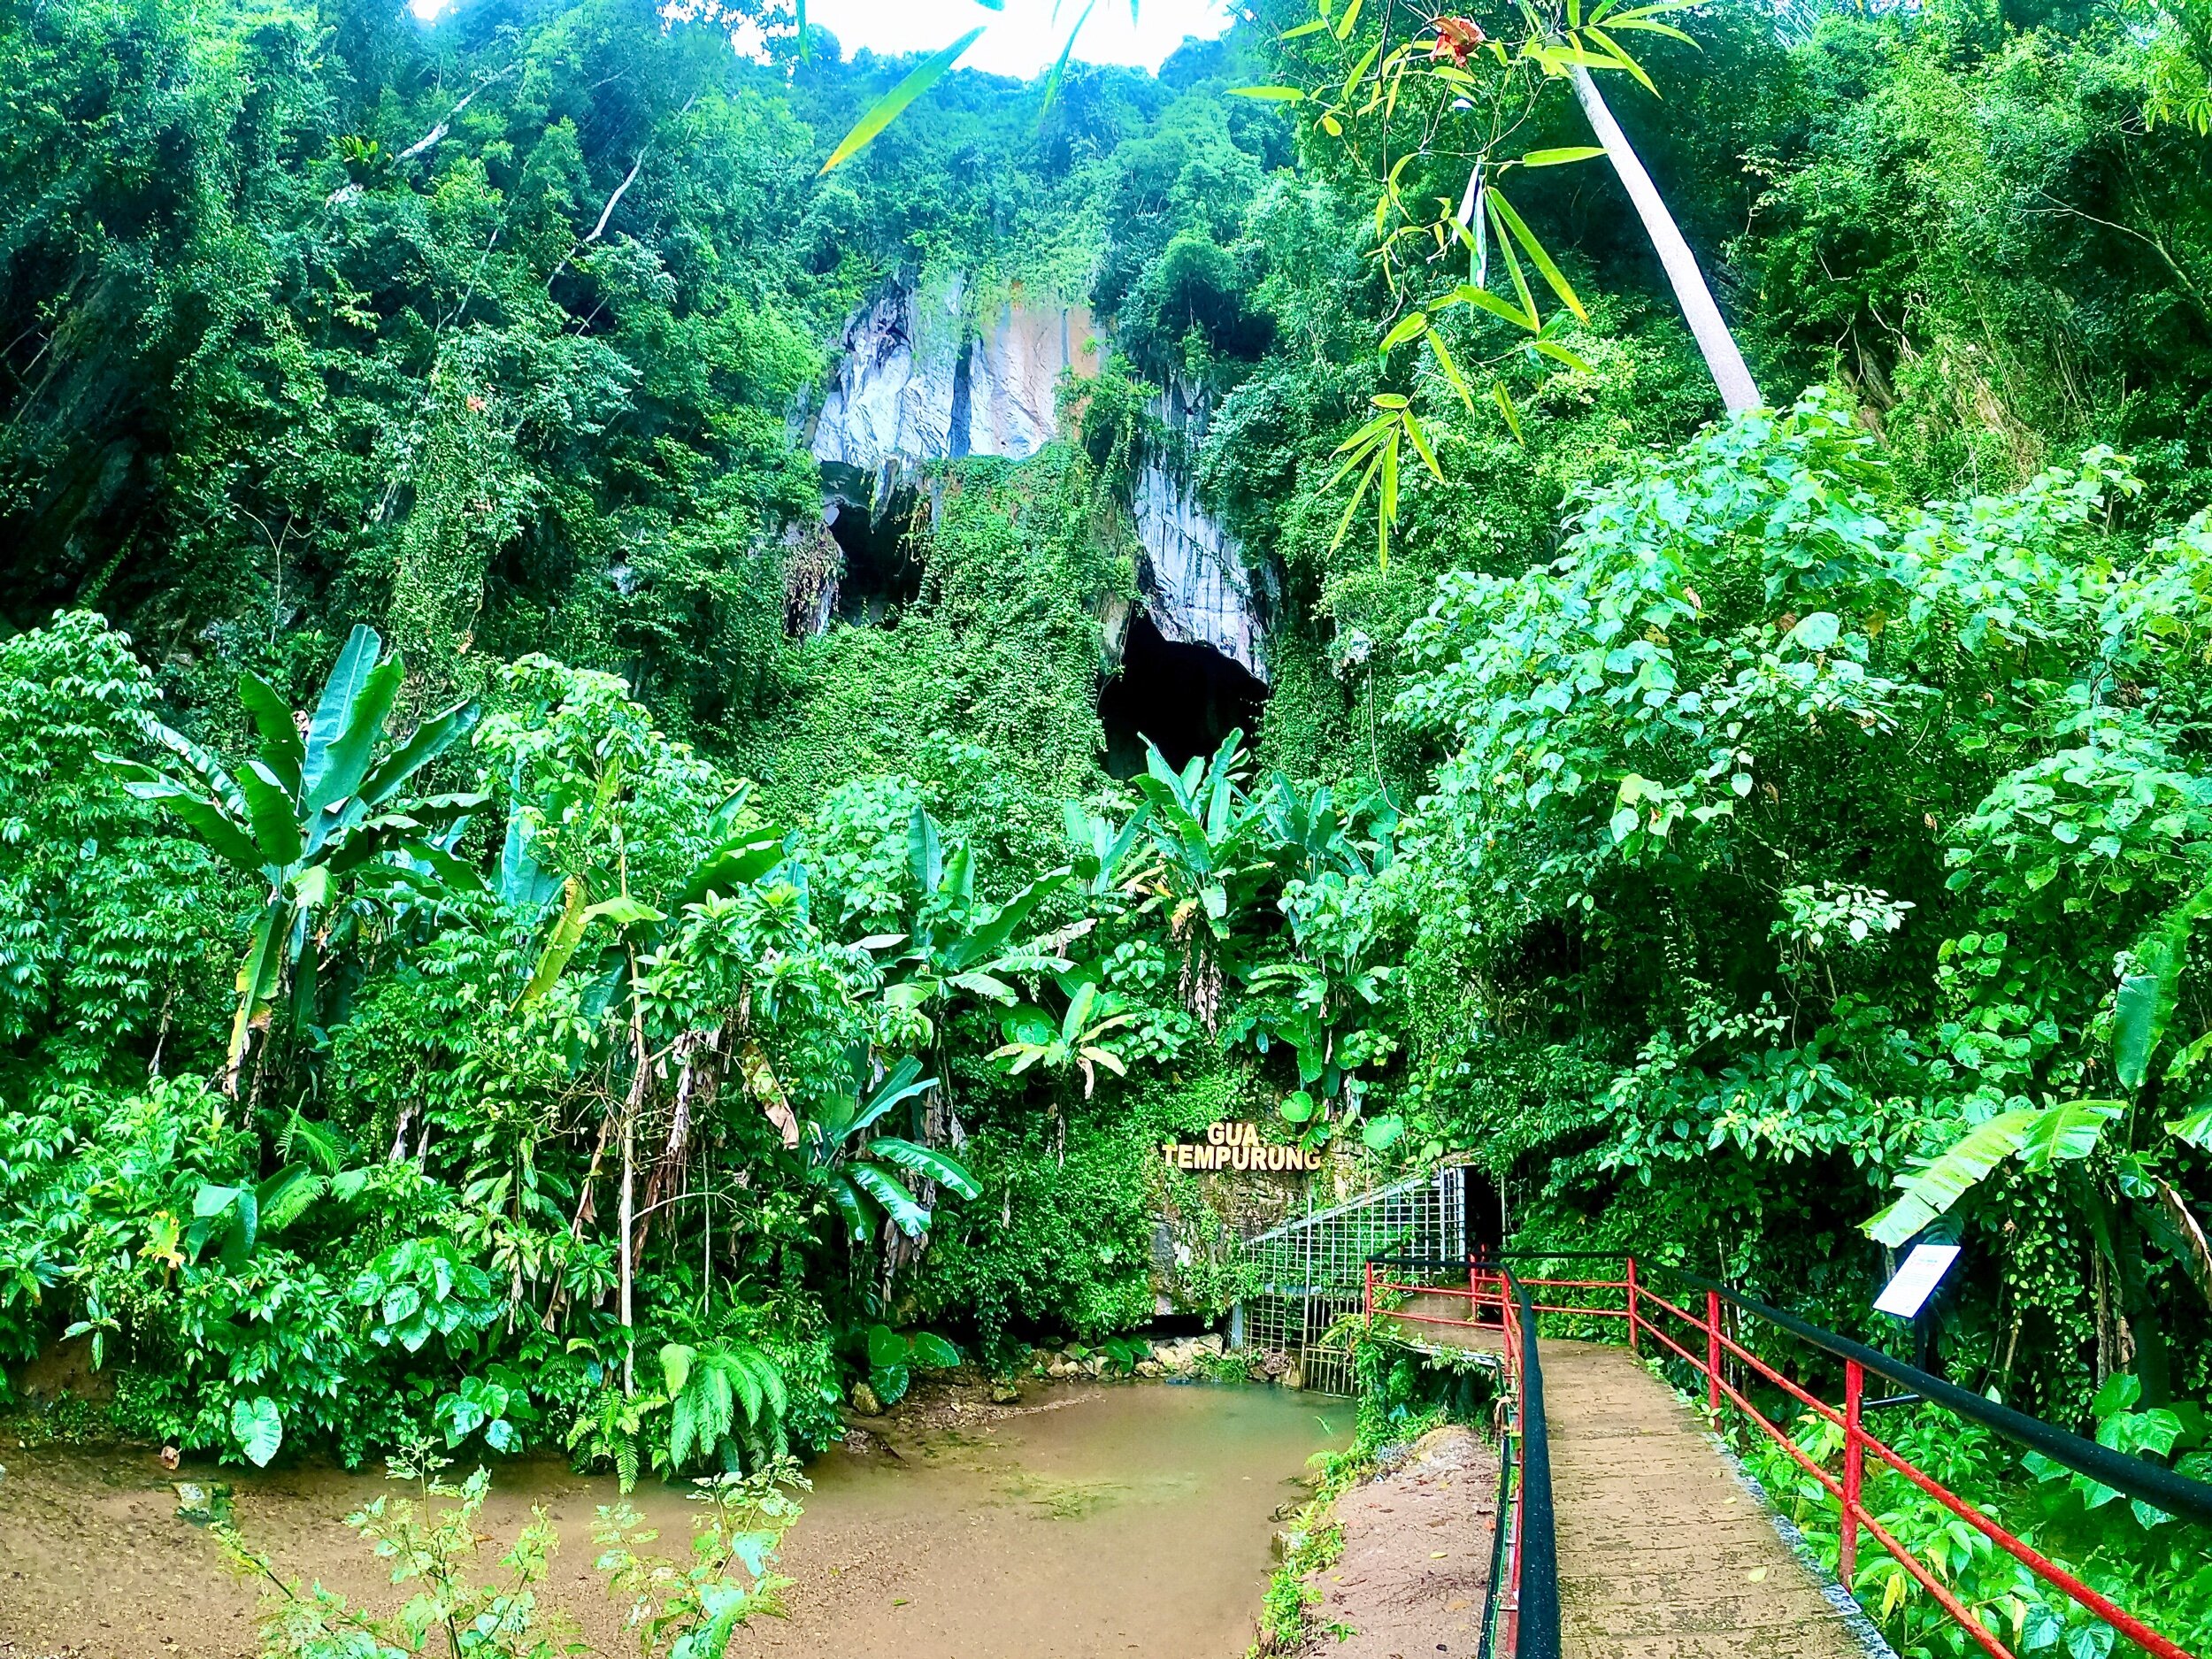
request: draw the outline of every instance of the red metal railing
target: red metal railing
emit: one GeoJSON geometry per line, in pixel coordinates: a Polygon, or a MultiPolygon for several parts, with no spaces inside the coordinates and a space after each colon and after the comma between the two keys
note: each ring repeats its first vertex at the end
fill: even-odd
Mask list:
{"type": "MultiPolygon", "coordinates": [[[[1444,1320],[1419,1315],[1398,1315],[1432,1324],[1477,1324],[1481,1305],[1497,1306],[1505,1386],[1497,1400],[1500,1473],[1497,1516],[1510,1515],[1510,1524],[1494,1526],[1492,1563],[1484,1600],[1477,1659],[1561,1659],[1562,1643],[1551,1482],[1540,1359],[1536,1350],[1537,1310],[1525,1285],[1507,1269],[1470,1265],[1469,1289],[1438,1293],[1470,1300],[1468,1320],[1444,1320]]],[[[1378,1261],[1365,1264],[1364,1310],[1371,1326],[1379,1291],[1417,1287],[1386,1284],[1377,1279],[1378,1261]]]]}
{"type": "MultiPolygon", "coordinates": [[[[1513,1282],[1534,1293],[1574,1291],[1620,1293],[1621,1307],[1538,1301],[1534,1312],[1623,1320],[1630,1349],[1640,1352],[1646,1336],[1705,1379],[1707,1411],[1717,1422],[1725,1402],[1740,1411],[1825,1490],[1839,1510],[1839,1578],[1847,1587],[1855,1575],[1861,1531],[1874,1539],[1991,1659],[2015,1659],[2011,1650],[1867,1508],[1861,1498],[1866,1459],[1870,1455],[1908,1480],[2049,1585],[2159,1659],[2193,1659],[2186,1651],[1945,1487],[1867,1430],[1864,1418],[1866,1361],[1851,1354],[1869,1352],[1839,1338],[1818,1344],[1844,1358],[1844,1400],[1839,1407],[1824,1401],[1745,1347],[1729,1332],[1723,1305],[1766,1318],[1802,1341],[1810,1327],[1675,1270],[1661,1270],[1703,1288],[1702,1317],[1652,1291],[1647,1271],[1630,1256],[1622,1279],[1518,1279],[1513,1282]],[[1740,1379],[1752,1373],[1843,1432],[1842,1469],[1835,1474],[1809,1455],[1728,1376],[1732,1360],[1740,1379]]],[[[1520,1398],[1518,1346],[1507,1270],[1471,1258],[1467,1288],[1386,1280],[1369,1264],[1364,1304],[1370,1323],[1379,1311],[1400,1320],[1438,1326],[1499,1328],[1514,1399],[1520,1398]],[[1464,1318],[1379,1308],[1379,1298],[1397,1294],[1463,1300],[1469,1306],[1464,1318]]],[[[1515,1563],[1519,1559],[1517,1504],[1515,1563]]]]}

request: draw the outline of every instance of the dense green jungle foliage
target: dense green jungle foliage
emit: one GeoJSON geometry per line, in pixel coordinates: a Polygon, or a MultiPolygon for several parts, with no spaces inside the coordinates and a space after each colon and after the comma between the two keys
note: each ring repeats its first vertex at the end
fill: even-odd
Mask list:
{"type": "MultiPolygon", "coordinates": [[[[752,1467],[831,1440],[853,1382],[895,1400],[915,1371],[1143,1325],[1156,1306],[1156,1215],[1185,1217],[1182,1305],[1217,1315],[1238,1289],[1200,1178],[1161,1168],[1157,1144],[1230,1117],[1331,1156],[1339,1189],[1470,1156],[1502,1182],[1524,1243],[1638,1246],[1873,1341],[1911,1340],[1866,1307],[1893,1246],[1932,1235],[1967,1246],[1933,1333],[1939,1363],[2030,1411],[2201,1471],[2212,1381],[2212,999],[2192,933],[2212,896],[2212,38],[2200,4],[1707,4],[1636,37],[1657,96],[1605,79],[1775,408],[1726,419],[1637,220],[1601,161],[1513,167],[1479,250],[1448,228],[1470,169],[1589,142],[1566,88],[1424,42],[1401,111],[1355,106],[1394,12],[1317,29],[1287,0],[1148,74],[1073,65],[1051,89],[955,73],[832,173],[831,147],[908,67],[790,38],[733,52],[730,12],[609,0],[475,0],[427,27],[390,1],[14,0],[0,36],[0,1357],[82,1340],[122,1431],[232,1457],[549,1444],[619,1471],[752,1467]],[[804,430],[843,323],[887,281],[959,275],[975,318],[1020,295],[1093,308],[1104,367],[1062,390],[1064,442],[936,467],[912,534],[920,587],[874,624],[795,625],[829,549],[804,430]],[[1216,753],[1108,776],[1102,623],[1140,593],[1131,480],[1162,455],[1276,579],[1264,717],[1216,753]]],[[[2201,1538],[1953,1438],[1992,1501],[2201,1645],[2212,1609],[2201,1538]]],[[[2026,1645],[2101,1659],[2112,1633],[2044,1611],[2011,1568],[1964,1545],[1947,1571],[2026,1645]]],[[[1948,1640],[1873,1563],[1858,1587],[1918,1647],[1948,1640]]]]}

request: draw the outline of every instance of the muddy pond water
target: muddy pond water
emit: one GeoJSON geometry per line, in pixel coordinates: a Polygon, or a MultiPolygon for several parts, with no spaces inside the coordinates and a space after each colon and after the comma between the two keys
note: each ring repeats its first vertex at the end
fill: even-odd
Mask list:
{"type": "MultiPolygon", "coordinates": [[[[1032,1390],[1018,1407],[965,1406],[932,1413],[933,1427],[890,1431],[868,1451],[833,1448],[809,1469],[816,1486],[784,1549],[790,1617],[758,1622],[733,1646],[733,1655],[819,1655],[819,1659],[1098,1659],[1135,1653],[1183,1659],[1230,1659],[1246,1650],[1269,1570],[1272,1510],[1300,1495],[1309,1456],[1348,1440],[1350,1404],[1279,1389],[1224,1386],[1111,1385],[1032,1390]]],[[[0,1451],[0,1659],[254,1655],[257,1594],[227,1576],[212,1538],[177,1517],[173,1479],[149,1454],[12,1446],[0,1451]]],[[[234,1486],[236,1524],[287,1571],[388,1606],[388,1590],[342,1515],[387,1484],[366,1473],[303,1468],[219,1476],[234,1486]]],[[[499,1469],[481,1529],[504,1544],[534,1502],[546,1506],[562,1536],[545,1598],[578,1617],[595,1654],[634,1653],[592,1571],[588,1526],[595,1507],[615,1497],[611,1480],[577,1477],[553,1460],[527,1460],[499,1469]]],[[[647,1484],[632,1499],[681,1553],[688,1507],[677,1492],[647,1484]]]]}

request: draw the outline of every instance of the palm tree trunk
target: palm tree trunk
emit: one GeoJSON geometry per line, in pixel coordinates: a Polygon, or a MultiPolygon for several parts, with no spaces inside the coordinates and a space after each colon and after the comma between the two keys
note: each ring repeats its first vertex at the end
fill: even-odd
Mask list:
{"type": "Polygon", "coordinates": [[[1614,165],[1650,237],[1727,410],[1732,414],[1759,407],[1763,401],[1687,244],[1648,175],[1617,123],[1587,69],[1578,65],[1572,72],[1577,95],[1588,120],[1614,165]]]}

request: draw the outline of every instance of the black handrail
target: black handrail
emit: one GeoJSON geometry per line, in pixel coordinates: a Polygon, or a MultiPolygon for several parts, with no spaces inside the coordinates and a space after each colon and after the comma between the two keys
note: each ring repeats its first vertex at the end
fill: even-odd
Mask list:
{"type": "MultiPolygon", "coordinates": [[[[2077,1473],[2162,1510],[2212,1526],[2212,1484],[2193,1479],[2141,1458],[2111,1449],[1987,1398],[1841,1335],[1814,1325],[1709,1278],[1638,1256],[1640,1269],[1660,1271],[1769,1321],[1816,1348],[1863,1368],[1962,1417],[1983,1424],[2077,1473]]],[[[1526,1260],[1621,1260],[1634,1253],[1625,1250],[1530,1250],[1503,1251],[1501,1256],[1526,1260]]]]}
{"type": "Polygon", "coordinates": [[[1494,1659],[1501,1586],[1504,1576],[1506,1540],[1509,1534],[1514,1462],[1511,1453],[1512,1431],[1502,1432],[1499,1438],[1500,1478],[1494,1512],[1493,1545],[1480,1622],[1480,1634],[1476,1659],[1494,1659]]]}
{"type": "Polygon", "coordinates": [[[1519,1307],[1521,1324],[1523,1471],[1518,1636],[1515,1659],[1560,1659],[1561,1640],[1555,1515],[1536,1314],[1526,1287],[1507,1269],[1501,1267],[1519,1307]]]}

